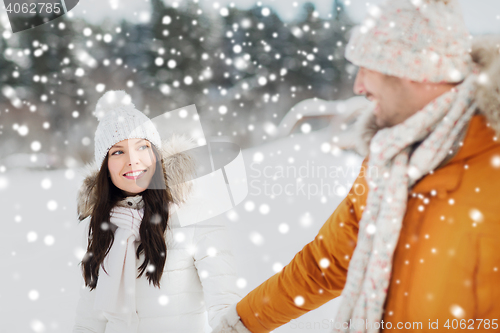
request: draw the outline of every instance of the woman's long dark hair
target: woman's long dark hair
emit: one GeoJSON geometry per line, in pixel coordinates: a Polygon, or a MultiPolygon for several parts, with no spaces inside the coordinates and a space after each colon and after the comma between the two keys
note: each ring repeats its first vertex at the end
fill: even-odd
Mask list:
{"type": "MultiPolygon", "coordinates": [[[[136,253],[137,260],[144,250],[145,260],[139,268],[139,278],[147,268],[146,275],[150,283],[160,288],[160,281],[166,260],[167,250],[165,235],[168,226],[169,204],[172,200],[171,194],[168,185],[164,183],[167,178],[163,160],[155,146],[151,145],[153,152],[156,157],[156,169],[147,189],[141,193],[144,204],[144,213],[139,232],[141,241],[136,253]]],[[[104,268],[103,261],[110,249],[114,241],[114,231],[109,226],[110,214],[111,210],[118,202],[127,196],[114,185],[110,177],[108,167],[108,155],[107,153],[94,184],[97,195],[97,201],[93,208],[88,236],[88,242],[87,251],[82,261],[82,268],[85,284],[92,290],[96,287],[100,265],[104,268]]]]}

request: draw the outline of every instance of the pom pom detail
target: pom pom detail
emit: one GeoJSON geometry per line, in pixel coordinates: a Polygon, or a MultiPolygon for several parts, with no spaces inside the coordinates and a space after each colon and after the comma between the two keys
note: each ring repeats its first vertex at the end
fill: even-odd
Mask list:
{"type": "Polygon", "coordinates": [[[104,117],[105,115],[117,109],[135,109],[134,105],[131,101],[131,97],[125,91],[121,90],[114,91],[108,91],[98,100],[95,111],[94,110],[93,114],[100,122],[104,117]]]}

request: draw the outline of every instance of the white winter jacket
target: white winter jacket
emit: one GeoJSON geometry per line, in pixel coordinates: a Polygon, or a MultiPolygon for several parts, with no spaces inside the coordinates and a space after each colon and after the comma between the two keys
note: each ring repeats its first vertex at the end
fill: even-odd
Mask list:
{"type": "MultiPolygon", "coordinates": [[[[211,220],[181,227],[177,220],[171,218],[166,234],[167,258],[159,288],[153,286],[146,277],[145,273],[136,280],[136,310],[138,318],[134,329],[126,328],[124,318],[114,314],[93,310],[95,292],[84,286],[83,277],[80,298],[76,311],[76,321],[72,332],[139,333],[179,333],[183,332],[190,333],[204,332],[208,313],[208,320],[211,327],[216,327],[229,306],[237,302],[241,299],[236,283],[237,276],[234,267],[234,259],[228,245],[228,237],[225,226],[221,223],[215,224],[211,220]]],[[[163,147],[167,147],[163,152],[167,174],[173,175],[175,184],[181,183],[182,177],[187,177],[185,173],[192,169],[192,161],[188,155],[182,152],[184,143],[177,138],[172,142],[163,143],[163,147]],[[175,167],[184,170],[180,173],[170,170],[175,167]]],[[[82,244],[86,250],[91,208],[97,199],[93,189],[97,170],[94,165],[90,175],[86,177],[78,195],[78,210],[83,229],[82,244]]],[[[124,199],[118,205],[137,209],[141,207],[141,195],[124,199]]],[[[181,203],[188,193],[189,188],[173,190],[174,203],[181,203]]],[[[142,264],[144,257],[143,252],[136,261],[136,269],[142,264]]],[[[135,243],[136,249],[140,245],[140,241],[135,243]]],[[[175,209],[175,204],[170,207],[175,209]]]]}

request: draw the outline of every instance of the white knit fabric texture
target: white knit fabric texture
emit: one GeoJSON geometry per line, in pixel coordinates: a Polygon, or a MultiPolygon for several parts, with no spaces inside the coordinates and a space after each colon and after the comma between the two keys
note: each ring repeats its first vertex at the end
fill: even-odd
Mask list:
{"type": "Polygon", "coordinates": [[[148,140],[159,149],[161,149],[161,138],[156,128],[149,118],[140,111],[135,108],[134,104],[132,104],[130,96],[123,91],[108,91],[98,100],[94,114],[99,119],[99,124],[95,133],[95,150],[94,155],[99,167],[102,165],[107,153],[112,146],[121,141],[135,138],[148,140]]]}
{"type": "Polygon", "coordinates": [[[472,72],[472,59],[470,55],[471,39],[462,16],[458,0],[387,0],[379,6],[372,6],[369,10],[369,14],[362,24],[356,28],[346,48],[345,57],[355,65],[389,75],[404,78],[419,82],[460,82],[472,72]]]}

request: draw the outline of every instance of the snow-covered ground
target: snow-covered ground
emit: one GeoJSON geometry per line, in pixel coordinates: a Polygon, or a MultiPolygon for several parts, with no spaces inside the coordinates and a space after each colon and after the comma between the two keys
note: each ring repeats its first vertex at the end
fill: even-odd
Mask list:
{"type": "MultiPolygon", "coordinates": [[[[82,180],[82,170],[35,171],[9,170],[0,174],[0,198],[4,231],[0,233],[0,259],[2,270],[0,277],[0,332],[10,333],[23,332],[71,332],[82,279],[78,264],[81,248],[82,232],[78,225],[76,214],[76,194],[82,180]]],[[[238,265],[239,276],[247,282],[241,293],[246,294],[286,265],[302,247],[312,240],[322,225],[347,193],[360,168],[361,158],[353,153],[334,150],[324,142],[331,142],[329,133],[325,130],[283,138],[267,144],[243,151],[249,188],[248,197],[233,210],[213,218],[228,221],[238,265]]],[[[330,332],[328,320],[333,319],[339,303],[336,299],[274,331],[277,332],[330,332]]]]}

